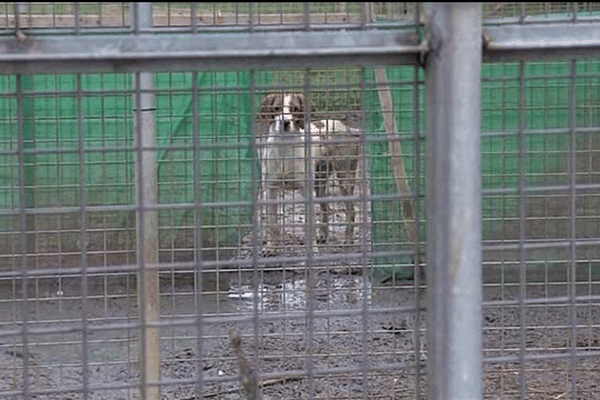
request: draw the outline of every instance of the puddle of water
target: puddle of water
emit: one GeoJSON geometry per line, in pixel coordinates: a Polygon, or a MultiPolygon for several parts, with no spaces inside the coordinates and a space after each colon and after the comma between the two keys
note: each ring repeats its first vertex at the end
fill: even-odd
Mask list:
{"type": "MultiPolygon", "coordinates": [[[[231,285],[228,294],[229,302],[238,310],[254,310],[255,300],[258,304],[259,311],[294,311],[307,309],[308,303],[308,289],[305,278],[292,281],[285,281],[278,285],[260,284],[256,289],[251,285],[231,285]]],[[[352,308],[361,306],[364,298],[363,277],[359,276],[344,276],[330,279],[327,285],[318,285],[313,290],[315,303],[315,307],[319,309],[319,304],[326,304],[331,307],[336,305],[340,308],[352,308]]],[[[368,304],[371,305],[371,285],[367,278],[366,294],[368,304]]]]}

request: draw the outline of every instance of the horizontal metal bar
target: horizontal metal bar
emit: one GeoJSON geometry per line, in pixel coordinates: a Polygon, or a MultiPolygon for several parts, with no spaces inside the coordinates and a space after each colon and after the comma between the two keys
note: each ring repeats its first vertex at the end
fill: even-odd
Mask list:
{"type": "MultiPolygon", "coordinates": [[[[545,239],[543,240],[532,240],[520,243],[517,241],[498,243],[489,243],[482,246],[482,251],[494,251],[515,250],[519,250],[521,246],[526,250],[537,249],[551,249],[560,247],[561,248],[568,247],[572,245],[571,241],[568,239],[545,239]]],[[[574,242],[575,247],[581,247],[600,246],[600,239],[594,238],[588,239],[579,239],[574,242]]]]}
{"type": "MultiPolygon", "coordinates": [[[[115,34],[98,34],[73,37],[62,35],[38,36],[33,35],[18,39],[12,36],[0,37],[0,73],[79,72],[129,72],[139,70],[161,71],[167,69],[172,71],[193,70],[198,68],[209,69],[272,68],[329,66],[338,64],[351,65],[373,64],[394,65],[419,63],[419,55],[428,51],[427,41],[420,42],[410,30],[279,31],[275,32],[201,34],[154,34],[148,33],[137,35],[122,30],[115,34]]],[[[596,22],[560,23],[522,24],[491,26],[484,27],[484,61],[491,61],[588,56],[597,56],[600,46],[600,24],[596,22]]]]}
{"type": "MultiPolygon", "coordinates": [[[[283,257],[261,257],[255,262],[250,259],[240,259],[206,260],[202,262],[201,273],[209,273],[218,271],[225,272],[252,271],[255,266],[263,270],[273,269],[280,270],[283,265],[287,270],[307,268],[307,256],[297,256],[283,257]]],[[[326,267],[328,263],[338,262],[343,260],[346,264],[359,261],[370,262],[371,258],[382,256],[390,257],[401,256],[410,256],[414,255],[414,250],[385,250],[381,251],[354,252],[322,254],[312,255],[312,266],[319,265],[326,267]]],[[[28,279],[38,277],[53,277],[57,275],[63,276],[76,274],[80,275],[84,270],[80,267],[64,268],[52,266],[42,266],[24,271],[0,271],[0,279],[28,279]]],[[[170,272],[174,270],[178,272],[191,272],[198,269],[196,262],[180,261],[145,266],[147,270],[158,270],[164,272],[170,272]]],[[[88,275],[112,272],[116,273],[137,272],[140,267],[136,264],[131,265],[121,265],[110,269],[106,266],[93,267],[89,266],[85,271],[88,275]]],[[[361,264],[353,264],[359,268],[361,264]]],[[[79,254],[77,251],[69,254],[79,254]]]]}
{"type": "MultiPolygon", "coordinates": [[[[81,151],[88,153],[101,153],[151,151],[163,151],[190,150],[190,144],[166,144],[162,145],[139,147],[135,145],[108,146],[94,145],[80,149],[76,147],[30,148],[22,150],[16,147],[11,150],[0,151],[0,156],[17,156],[21,150],[25,155],[36,154],[77,154],[81,151]]],[[[239,132],[234,131],[231,138],[238,140],[222,141],[205,141],[197,146],[197,150],[245,150],[251,147],[249,140],[239,133],[239,139],[234,135],[239,132]]],[[[362,140],[365,144],[386,142],[387,138],[385,137],[383,132],[366,130],[362,132],[373,134],[362,140]]],[[[343,138],[327,138],[327,144],[356,143],[361,139],[343,138]]],[[[406,136],[406,132],[400,131],[398,140],[402,143],[409,143],[414,142],[414,138],[406,136]]],[[[270,146],[268,143],[259,143],[255,146],[259,149],[270,146]]],[[[180,118],[188,120],[192,118],[191,116],[181,116],[180,118]]],[[[424,141],[425,137],[421,137],[418,141],[424,141]]],[[[191,141],[191,137],[182,137],[191,141]]],[[[322,118],[333,120],[336,118],[322,118]]]]}
{"type": "MultiPolygon", "coordinates": [[[[522,133],[525,135],[532,135],[536,136],[541,135],[555,135],[557,134],[570,135],[572,131],[574,133],[597,133],[598,129],[595,125],[590,127],[575,127],[571,129],[567,127],[563,128],[551,128],[529,129],[523,129],[522,133]]],[[[514,137],[519,134],[518,128],[513,130],[501,131],[486,131],[482,132],[482,136],[487,137],[514,137]]],[[[565,154],[568,150],[564,150],[565,154]]]]}
{"type": "MultiPolygon", "coordinates": [[[[559,360],[566,359],[571,357],[571,353],[566,353],[551,354],[526,354],[523,360],[530,362],[535,362],[553,360],[559,360]]],[[[491,364],[494,363],[519,363],[521,360],[518,354],[513,355],[484,357],[482,362],[491,364]]],[[[576,352],[576,358],[595,358],[600,356],[600,351],[591,351],[584,350],[576,352]]]]}
{"type": "Polygon", "coordinates": [[[597,57],[600,47],[600,23],[594,22],[580,22],[567,24],[563,23],[506,25],[498,26],[487,26],[483,28],[484,56],[484,61],[525,60],[538,61],[542,58],[571,58],[581,56],[590,56],[597,57]]]}
{"type": "MultiPolygon", "coordinates": [[[[524,193],[543,195],[554,194],[567,194],[571,189],[575,189],[578,195],[590,193],[593,194],[600,192],[600,184],[577,184],[572,186],[568,185],[538,186],[527,186],[523,187],[524,193]]],[[[512,195],[517,196],[519,193],[519,188],[504,188],[482,189],[482,196],[497,196],[512,195]]]]}
{"type": "MultiPolygon", "coordinates": [[[[573,24],[574,20],[572,15],[568,15],[565,13],[555,13],[546,15],[542,14],[534,15],[530,15],[516,16],[512,17],[504,16],[500,18],[486,18],[483,22],[484,29],[488,26],[513,25],[517,24],[522,25],[543,25],[547,26],[551,24],[573,24]]],[[[596,22],[600,21],[600,17],[596,15],[590,15],[576,14],[576,23],[591,22],[596,22]]]]}
{"type": "Polygon", "coordinates": [[[367,63],[382,64],[414,64],[418,62],[419,54],[427,49],[426,42],[419,43],[415,36],[407,32],[370,30],[366,31],[242,33],[238,34],[204,35],[183,34],[173,35],[131,34],[108,36],[97,35],[70,37],[59,36],[0,39],[0,73],[13,73],[56,72],[61,71],[98,72],[157,71],[162,70],[167,71],[206,69],[233,69],[303,67],[343,64],[356,66],[367,63]]]}
{"type": "MultiPolygon", "coordinates": [[[[30,36],[66,36],[75,35],[76,31],[75,27],[19,27],[19,30],[24,34],[30,36]]],[[[129,34],[134,32],[133,28],[127,25],[117,27],[104,27],[100,26],[92,27],[84,27],[80,29],[80,34],[89,35],[106,35],[129,34]]],[[[15,36],[15,27],[3,27],[0,31],[0,37],[2,39],[15,36]]]]}
{"type": "MultiPolygon", "coordinates": [[[[77,333],[82,332],[83,328],[80,320],[71,320],[72,324],[67,326],[50,326],[36,327],[37,324],[30,321],[14,321],[17,327],[13,329],[5,329],[0,332],[0,338],[16,337],[22,335],[25,324],[29,335],[39,335],[77,333]]],[[[134,329],[139,328],[140,324],[134,316],[131,320],[122,318],[122,322],[116,322],[104,323],[91,320],[89,325],[85,329],[89,332],[116,331],[134,329]]],[[[202,320],[204,324],[245,323],[250,323],[254,321],[254,316],[244,313],[230,314],[203,315],[202,320]]],[[[306,318],[306,311],[284,312],[273,311],[275,312],[261,312],[257,317],[260,322],[284,320],[302,320],[306,318]]],[[[197,325],[197,320],[194,315],[171,318],[162,318],[159,322],[147,323],[148,327],[189,327],[197,325]]],[[[363,312],[360,308],[348,309],[314,310],[314,318],[357,317],[363,312]]],[[[369,313],[373,315],[378,314],[384,314],[411,313],[416,311],[416,305],[411,303],[390,307],[369,307],[369,313]]],[[[47,324],[52,321],[43,321],[47,324]]],[[[97,321],[105,321],[103,318],[97,321]]]]}
{"type": "MultiPolygon", "coordinates": [[[[504,307],[511,306],[515,307],[523,304],[532,306],[537,305],[544,305],[544,306],[553,304],[560,305],[569,305],[572,297],[566,296],[560,296],[558,297],[552,297],[528,299],[501,300],[487,301],[482,302],[483,307],[504,307]]],[[[600,303],[600,295],[587,295],[583,296],[574,296],[575,304],[579,305],[592,302],[596,302],[600,303]]],[[[500,327],[497,329],[505,329],[505,327],[500,327]]]]}
{"type": "MultiPolygon", "coordinates": [[[[310,82],[309,89],[311,93],[317,93],[325,91],[344,89],[346,92],[348,89],[359,90],[361,84],[345,82],[341,83],[329,82],[322,83],[316,82],[310,82]]],[[[47,97],[51,98],[74,97],[78,94],[78,90],[65,90],[61,89],[47,90],[36,90],[32,88],[23,90],[23,96],[47,97]]],[[[266,84],[255,84],[255,92],[259,94],[268,91],[300,91],[304,89],[304,84],[298,84],[277,82],[266,84]]],[[[197,88],[198,94],[213,94],[217,91],[220,93],[238,94],[240,90],[247,90],[246,86],[240,85],[223,87],[216,85],[205,85],[197,88]]],[[[118,89],[81,90],[82,96],[96,96],[100,95],[119,96],[127,96],[135,93],[133,88],[118,89]]],[[[162,88],[157,88],[150,90],[140,90],[141,93],[152,93],[160,95],[191,95],[191,80],[188,87],[162,88]]],[[[388,84],[393,87],[403,87],[414,84],[413,80],[400,78],[393,80],[389,79],[388,84]]],[[[16,95],[16,89],[12,88],[0,93],[0,98],[14,98],[16,95]]],[[[379,88],[376,82],[368,82],[364,82],[365,90],[371,90],[379,88]]],[[[600,77],[600,74],[579,74],[578,77],[600,77]]],[[[421,84],[425,82],[422,80],[415,83],[421,84]]]]}
{"type": "MultiPolygon", "coordinates": [[[[330,31],[349,30],[362,31],[374,29],[415,29],[412,20],[400,19],[395,21],[373,23],[367,22],[363,26],[360,22],[336,23],[311,22],[308,28],[312,31],[330,31]]],[[[223,25],[197,25],[196,29],[198,33],[208,33],[221,35],[227,33],[248,33],[250,29],[248,24],[233,25],[228,23],[223,25]]],[[[20,29],[25,33],[32,36],[66,36],[75,35],[77,31],[75,27],[34,27],[20,29]]],[[[88,26],[80,28],[79,35],[114,35],[134,32],[133,28],[126,24],[118,27],[88,26]]],[[[269,24],[253,25],[252,32],[277,32],[306,31],[306,26],[302,23],[286,23],[282,24],[269,24]]],[[[140,34],[186,34],[193,33],[193,25],[183,25],[181,26],[155,26],[151,28],[140,29],[140,34]]],[[[0,37],[14,36],[14,27],[0,30],[0,37]]]]}
{"type": "MultiPolygon", "coordinates": [[[[336,375],[353,376],[363,372],[364,367],[360,365],[355,366],[322,368],[314,368],[314,376],[321,377],[336,375]]],[[[288,371],[266,372],[260,374],[260,378],[266,381],[273,380],[308,379],[308,373],[304,370],[292,370],[288,371]]],[[[134,389],[138,389],[140,384],[137,379],[132,379],[131,382],[124,383],[96,384],[89,384],[86,392],[98,392],[106,390],[112,393],[117,390],[134,389]]],[[[40,389],[36,387],[28,390],[27,394],[35,398],[39,396],[43,398],[47,395],[66,394],[70,392],[82,392],[81,385],[71,385],[65,385],[59,388],[45,389],[40,389]]],[[[407,363],[396,363],[382,364],[370,368],[370,373],[385,372],[389,371],[389,373],[416,368],[422,369],[426,368],[424,363],[405,362],[407,363]]],[[[203,385],[212,384],[221,384],[239,381],[237,374],[230,374],[228,375],[207,375],[202,377],[202,381],[203,385]]],[[[198,383],[198,378],[195,376],[185,378],[161,378],[160,383],[161,386],[172,386],[193,385],[198,383]]],[[[2,391],[2,398],[7,398],[22,397],[23,390],[2,391]]],[[[216,398],[219,392],[213,393],[204,389],[202,398],[216,398]]],[[[191,397],[179,397],[183,400],[189,400],[199,398],[194,395],[191,397]]],[[[147,385],[157,384],[148,380],[147,385]]]]}
{"type": "MultiPolygon", "coordinates": [[[[30,321],[25,322],[17,320],[12,322],[9,326],[17,326],[13,328],[0,330],[0,338],[7,338],[21,336],[25,325],[27,325],[27,332],[32,335],[42,336],[56,334],[80,333],[83,329],[80,319],[58,320],[30,321]]],[[[90,319],[90,323],[85,329],[90,333],[109,332],[129,330],[139,328],[140,324],[135,315],[128,317],[90,319]]],[[[254,322],[254,316],[241,312],[239,313],[213,314],[204,313],[202,317],[203,324],[210,325],[219,325],[229,323],[250,323],[254,322]]],[[[162,318],[160,322],[149,323],[145,326],[173,328],[194,327],[197,323],[197,318],[192,313],[172,318],[162,318]]],[[[299,311],[292,313],[280,311],[269,311],[258,314],[258,321],[262,322],[284,320],[301,320],[306,318],[306,312],[299,311]]],[[[413,302],[393,307],[369,307],[369,313],[375,315],[386,315],[401,313],[412,313],[418,310],[413,302]]],[[[315,313],[316,318],[327,318],[358,317],[362,314],[362,310],[357,308],[341,309],[320,310],[315,313]]],[[[302,336],[301,332],[288,334],[302,336]]],[[[138,294],[133,292],[129,297],[134,297],[138,294]]],[[[29,301],[44,301],[40,299],[32,299],[29,301]]],[[[82,297],[74,298],[81,301],[82,297]]],[[[419,311],[424,311],[424,308],[419,308],[419,311]]],[[[161,292],[162,297],[166,295],[161,292]]]]}
{"type": "MultiPolygon", "coordinates": [[[[528,82],[533,82],[538,81],[539,87],[546,84],[546,80],[550,79],[565,80],[569,79],[569,72],[545,73],[531,73],[528,71],[526,78],[528,82]]],[[[518,81],[519,77],[515,75],[511,76],[508,72],[505,76],[489,76],[482,78],[482,82],[495,82],[512,83],[504,87],[518,87],[518,81]]],[[[596,72],[583,72],[577,71],[575,75],[576,78],[596,78],[600,77],[600,73],[596,72]]]]}
{"type": "MultiPolygon", "coordinates": [[[[422,369],[426,366],[424,362],[419,362],[410,361],[399,363],[382,363],[368,367],[371,374],[375,374],[381,372],[389,371],[395,373],[402,370],[411,369],[413,370],[417,368],[422,369]]],[[[314,375],[317,377],[331,377],[336,375],[351,376],[356,376],[364,371],[364,366],[356,365],[357,366],[340,367],[314,368],[314,375]]],[[[309,379],[307,370],[291,370],[287,371],[265,372],[260,374],[261,378],[266,381],[276,379],[289,379],[293,378],[295,379],[302,378],[309,379]]],[[[208,376],[202,379],[204,383],[213,383],[235,381],[239,379],[236,375],[231,375],[227,376],[208,376]]],[[[161,384],[175,385],[192,384],[197,382],[197,378],[185,378],[177,379],[161,378],[161,384]]],[[[196,397],[186,399],[195,399],[196,397]]]]}
{"type": "MultiPolygon", "coordinates": [[[[140,206],[139,204],[93,205],[88,205],[84,206],[85,212],[91,214],[101,212],[131,212],[141,210],[163,210],[168,211],[183,210],[192,211],[199,206],[195,203],[163,203],[150,206],[140,206]]],[[[10,209],[0,209],[0,217],[15,217],[22,214],[29,215],[38,215],[71,214],[81,212],[83,206],[59,206],[55,207],[48,207],[26,208],[22,210],[10,209]]],[[[251,206],[254,199],[245,200],[222,202],[203,202],[201,208],[206,210],[231,207],[247,207],[251,206]]],[[[415,199],[415,196],[409,196],[399,194],[361,195],[360,200],[374,201],[389,200],[415,199]]],[[[293,199],[273,200],[257,200],[259,204],[296,205],[302,205],[307,203],[309,199],[299,198],[291,198],[293,199]]],[[[346,196],[340,195],[332,196],[315,198],[311,200],[315,204],[319,204],[333,202],[338,202],[357,199],[357,196],[352,195],[346,196]]],[[[183,181],[179,183],[191,184],[193,182],[185,182],[183,181]]],[[[200,181],[204,183],[213,181],[200,181]]],[[[16,228],[14,232],[20,232],[16,228]]],[[[73,187],[78,187],[78,185],[73,185],[73,187]]]]}

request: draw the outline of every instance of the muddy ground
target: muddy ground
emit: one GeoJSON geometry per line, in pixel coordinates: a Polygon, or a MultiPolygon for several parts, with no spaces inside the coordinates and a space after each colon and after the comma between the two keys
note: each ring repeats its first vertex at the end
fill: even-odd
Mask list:
{"type": "MultiPolygon", "coordinates": [[[[242,332],[242,349],[252,363],[258,357],[258,369],[263,376],[265,399],[305,399],[313,391],[315,398],[341,399],[362,398],[365,390],[369,399],[415,399],[417,383],[423,399],[428,375],[422,367],[427,359],[427,347],[423,338],[426,313],[401,310],[416,303],[415,288],[409,283],[376,287],[360,274],[324,267],[315,271],[316,285],[312,291],[313,319],[306,317],[307,299],[306,274],[300,271],[264,272],[260,278],[257,316],[273,318],[253,325],[254,305],[252,277],[243,273],[230,273],[230,289],[206,295],[203,300],[202,347],[199,351],[198,328],[193,322],[199,306],[194,304],[193,279],[179,279],[174,287],[166,278],[161,281],[161,317],[173,325],[162,328],[162,379],[185,381],[162,386],[162,399],[191,399],[198,398],[243,399],[237,379],[239,369],[228,334],[232,327],[242,332]],[[201,391],[194,382],[199,377],[199,367],[203,370],[201,391]],[[394,307],[398,310],[379,313],[375,311],[394,307]],[[415,329],[419,329],[419,342],[415,342],[415,329]]],[[[91,278],[86,302],[88,327],[93,329],[84,338],[81,333],[82,305],[76,280],[63,279],[61,296],[51,293],[28,304],[29,312],[27,347],[22,333],[11,336],[10,332],[23,327],[22,305],[17,301],[0,302],[3,335],[0,339],[0,394],[2,398],[22,399],[24,360],[28,357],[28,390],[43,392],[29,398],[50,399],[82,399],[84,353],[87,360],[88,399],[138,399],[135,385],[139,382],[138,341],[136,328],[124,326],[128,322],[135,323],[137,308],[133,277],[91,278]],[[60,393],[42,393],[49,390],[65,391],[60,393]]],[[[570,308],[566,305],[533,305],[526,308],[525,346],[527,356],[567,354],[572,345],[582,354],[600,350],[600,307],[592,302],[577,306],[575,318],[578,324],[576,344],[570,337],[570,308]]],[[[518,355],[520,347],[520,308],[515,306],[485,306],[484,311],[484,348],[486,357],[518,355]]],[[[567,358],[526,363],[527,399],[570,399],[571,370],[567,358]]],[[[485,364],[485,399],[518,399],[519,370],[517,361],[485,364]]],[[[597,356],[577,358],[577,385],[581,399],[600,399],[600,364],[597,356]]],[[[484,294],[487,301],[517,300],[518,288],[488,287],[484,294]]],[[[553,293],[561,296],[567,289],[558,285],[529,288],[528,298],[545,298],[553,293]]],[[[39,291],[56,289],[53,281],[38,283],[39,291]]],[[[598,286],[591,290],[598,296],[598,286]]]]}
{"type": "MultiPolygon", "coordinates": [[[[166,400],[209,399],[245,399],[238,380],[240,370],[229,335],[232,327],[242,333],[242,352],[260,375],[260,385],[265,399],[427,399],[426,286],[416,288],[414,281],[388,281],[385,285],[370,277],[372,261],[362,256],[361,250],[371,246],[369,212],[360,212],[353,246],[344,246],[344,213],[340,204],[333,205],[330,241],[324,245],[313,244],[310,258],[307,249],[304,208],[299,204],[289,205],[285,212],[286,244],[281,261],[256,257],[252,250],[252,234],[248,233],[230,258],[204,274],[203,296],[198,296],[197,274],[172,271],[161,272],[160,294],[162,399],[166,400]]],[[[0,399],[91,399],[116,400],[140,398],[137,389],[140,382],[137,321],[138,311],[135,276],[128,272],[90,274],[84,302],[80,275],[42,276],[28,280],[28,303],[24,303],[20,276],[0,281],[0,399]],[[84,314],[87,327],[86,336],[81,333],[84,314]]],[[[484,399],[502,400],[519,398],[522,386],[527,400],[573,399],[571,386],[574,381],[579,399],[600,399],[600,267],[598,251],[592,247],[577,249],[576,293],[589,299],[579,300],[574,308],[569,303],[569,248],[529,250],[525,286],[520,285],[517,251],[484,251],[484,306],[483,311],[484,399]],[[524,380],[518,359],[522,350],[526,359],[524,380]],[[529,304],[521,308],[518,300],[523,287],[529,304]],[[572,365],[572,349],[578,352],[572,365]]],[[[587,218],[584,228],[593,236],[596,219],[587,218]]],[[[286,200],[293,200],[297,194],[286,194],[286,200]]]]}
{"type": "MultiPolygon", "coordinates": [[[[417,290],[413,281],[393,281],[383,285],[370,278],[370,261],[360,257],[360,243],[370,242],[370,235],[358,226],[353,247],[343,246],[343,214],[337,205],[332,216],[332,239],[326,246],[314,246],[314,259],[307,258],[305,234],[294,222],[302,222],[302,210],[286,211],[286,257],[293,261],[276,263],[260,258],[262,268],[253,270],[251,235],[245,237],[229,268],[219,268],[219,276],[205,274],[203,297],[199,299],[195,274],[166,272],[161,275],[161,349],[162,398],[166,400],[206,398],[245,399],[238,380],[239,366],[228,334],[233,327],[242,333],[242,352],[260,374],[264,399],[351,399],[426,399],[427,371],[425,285],[417,290]],[[202,324],[196,317],[202,314],[202,324]]],[[[83,399],[82,390],[92,399],[138,399],[139,367],[136,284],[134,274],[89,275],[87,297],[82,301],[81,276],[41,277],[29,283],[26,315],[20,287],[5,284],[0,287],[0,398],[83,399]],[[24,396],[24,368],[27,363],[27,389],[35,394],[24,396]],[[88,332],[84,337],[81,328],[85,309],[88,332]],[[28,334],[23,332],[25,318],[28,334]],[[85,375],[81,365],[87,363],[85,375]]],[[[513,268],[498,266],[499,254],[494,254],[485,266],[484,355],[497,361],[485,363],[485,399],[510,399],[519,398],[520,376],[519,362],[496,358],[518,356],[522,347],[527,357],[525,386],[527,399],[571,399],[570,384],[575,371],[579,399],[600,399],[600,362],[600,309],[596,298],[577,305],[574,314],[569,306],[567,280],[555,267],[543,280],[528,278],[526,289],[528,300],[563,297],[555,303],[530,303],[522,310],[518,303],[520,288],[513,268]],[[576,371],[570,370],[570,358],[535,359],[544,355],[566,355],[574,347],[582,356],[577,358],[576,371]],[[571,336],[572,321],[577,323],[576,340],[571,336]]],[[[600,293],[597,265],[590,262],[577,265],[577,295],[594,297],[600,293]]]]}

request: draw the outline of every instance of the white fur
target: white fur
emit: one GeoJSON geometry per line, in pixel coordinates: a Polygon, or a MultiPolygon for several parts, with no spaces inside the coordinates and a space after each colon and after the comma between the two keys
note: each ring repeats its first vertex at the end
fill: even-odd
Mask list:
{"type": "MultiPolygon", "coordinates": [[[[282,190],[287,189],[299,189],[306,199],[308,192],[308,177],[315,179],[315,188],[318,197],[324,197],[326,182],[330,175],[335,175],[346,183],[340,185],[343,195],[352,197],[354,189],[354,181],[356,170],[340,170],[339,165],[345,165],[344,160],[359,158],[352,145],[327,144],[325,140],[340,134],[351,135],[358,135],[359,131],[349,128],[339,120],[330,120],[312,121],[307,130],[301,130],[290,109],[292,95],[284,94],[281,114],[276,115],[268,130],[266,139],[261,139],[259,153],[262,163],[263,192],[266,196],[267,203],[266,210],[266,255],[278,254],[283,246],[283,228],[277,202],[282,190]],[[327,171],[321,173],[318,180],[315,175],[317,163],[327,163],[327,171]],[[310,147],[306,147],[306,139],[310,139],[310,147]],[[310,162],[306,161],[308,149],[310,162]]],[[[321,203],[320,233],[316,237],[323,242],[327,239],[329,209],[327,203],[321,203]]],[[[354,220],[354,207],[352,201],[346,201],[347,230],[345,239],[351,242],[354,220]]]]}

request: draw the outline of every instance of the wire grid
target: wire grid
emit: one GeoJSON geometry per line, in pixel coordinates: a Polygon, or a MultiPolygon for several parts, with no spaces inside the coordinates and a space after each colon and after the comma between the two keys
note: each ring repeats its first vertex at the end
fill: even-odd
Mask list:
{"type": "Polygon", "coordinates": [[[507,24],[520,23],[538,23],[565,22],[577,20],[581,21],[597,19],[600,8],[597,2],[544,2],[496,3],[488,2],[483,4],[483,17],[488,20],[483,22],[488,24],[495,23],[507,24]]]}
{"type": "Polygon", "coordinates": [[[357,26],[364,26],[372,17],[372,12],[378,17],[385,18],[397,21],[410,19],[414,15],[413,11],[415,3],[375,3],[373,10],[363,6],[369,3],[350,2],[346,3],[326,3],[322,2],[310,3],[286,2],[288,3],[204,3],[194,6],[166,3],[159,3],[154,6],[155,26],[188,26],[195,25],[199,28],[220,25],[227,27],[260,27],[309,26],[314,27],[338,24],[351,24],[357,26]]]}
{"type": "MultiPolygon", "coordinates": [[[[162,366],[163,393],[172,398],[192,398],[193,391],[217,397],[242,395],[236,381],[238,368],[227,333],[231,325],[241,328],[244,353],[258,366],[265,393],[277,398],[294,398],[311,395],[315,398],[416,398],[425,396],[425,353],[421,281],[401,281],[396,273],[388,278],[364,280],[380,267],[379,242],[372,241],[373,251],[353,253],[329,244],[316,254],[294,253],[275,259],[254,258],[261,245],[251,235],[262,228],[250,213],[243,218],[232,210],[253,206],[253,197],[240,202],[233,198],[253,192],[258,170],[247,131],[239,121],[251,121],[264,94],[284,89],[311,93],[319,113],[340,117],[357,111],[366,128],[362,178],[369,181],[370,190],[356,196],[372,210],[398,207],[398,194],[372,189],[390,178],[387,156],[380,111],[367,100],[378,97],[369,72],[334,69],[325,71],[267,73],[207,73],[157,74],[155,78],[159,188],[162,366]],[[194,151],[193,134],[206,124],[208,134],[194,151]],[[210,199],[194,199],[194,186],[204,184],[210,199]],[[210,210],[201,227],[211,234],[196,235],[198,215],[210,210]],[[195,173],[194,159],[209,164],[211,172],[195,173]],[[308,285],[311,270],[316,270],[316,285],[308,285]]],[[[37,392],[43,397],[136,398],[140,379],[137,319],[135,200],[132,81],[130,75],[61,75],[23,77],[4,76],[2,173],[3,221],[0,283],[2,294],[1,397],[12,398],[37,392]]],[[[595,398],[598,378],[598,237],[599,152],[597,103],[598,61],[484,64],[482,162],[484,234],[484,349],[486,398],[595,398]]],[[[411,68],[391,81],[401,139],[418,205],[423,192],[422,97],[412,87],[421,88],[422,78],[411,68]]],[[[578,20],[594,17],[594,3],[544,3],[550,19],[569,22],[575,9],[578,20]]],[[[398,240],[392,230],[383,261],[419,252],[423,245],[398,240]]],[[[501,7],[505,24],[527,21],[529,3],[508,12],[510,2],[501,7]]],[[[372,235],[381,227],[401,226],[398,211],[370,222],[372,235]]],[[[302,216],[303,200],[288,196],[285,200],[294,215],[302,216]]],[[[421,234],[424,215],[418,213],[421,234]]],[[[308,232],[301,223],[296,231],[308,232]]]]}
{"type": "MultiPolygon", "coordinates": [[[[364,7],[362,3],[353,2],[307,3],[307,8],[301,3],[153,3],[153,23],[156,28],[173,27],[193,27],[198,30],[220,27],[229,28],[253,28],[258,30],[268,28],[302,29],[308,26],[315,28],[348,24],[357,27],[371,26],[372,17],[378,19],[377,28],[387,25],[398,27],[398,23],[407,25],[412,22],[418,3],[392,2],[374,2],[372,7],[364,7]]],[[[103,28],[131,28],[131,3],[110,2],[63,3],[47,2],[0,3],[0,28],[76,28],[82,33],[96,33],[103,28]]],[[[580,2],[576,3],[552,2],[506,3],[483,3],[484,18],[497,23],[519,23],[569,21],[573,19],[584,20],[595,19],[600,8],[596,2],[580,2]]]]}
{"type": "Polygon", "coordinates": [[[131,27],[131,10],[130,3],[120,3],[116,2],[104,3],[94,3],[90,2],[80,3],[50,2],[27,2],[9,3],[0,3],[0,28],[57,28],[62,29],[66,28],[89,29],[98,31],[98,28],[131,27]]]}
{"type": "MultiPolygon", "coordinates": [[[[147,149],[157,157],[162,398],[244,398],[238,383],[238,366],[228,332],[233,326],[242,332],[243,351],[259,374],[264,394],[277,397],[354,398],[358,391],[370,399],[424,395],[423,316],[419,309],[423,287],[391,277],[392,283],[370,278],[378,264],[371,249],[371,232],[401,225],[398,214],[391,212],[377,221],[371,219],[370,207],[388,208],[399,198],[381,182],[391,181],[387,155],[369,153],[388,146],[372,70],[340,69],[291,71],[155,73],[152,93],[155,98],[156,148],[147,149]],[[281,200],[288,207],[283,223],[290,235],[285,254],[277,258],[260,257],[261,243],[254,237],[265,227],[252,213],[257,203],[258,162],[251,134],[259,103],[270,91],[304,92],[315,102],[315,118],[337,117],[364,129],[358,185],[353,198],[358,214],[354,245],[343,244],[344,216],[335,182],[331,182],[331,240],[321,245],[307,243],[315,226],[306,227],[306,208],[319,205],[314,196],[304,199],[289,190],[281,200]]],[[[140,354],[137,273],[140,267],[136,249],[136,199],[135,164],[140,151],[134,144],[134,78],[128,74],[48,74],[2,76],[2,177],[3,220],[0,280],[2,314],[0,356],[0,398],[18,398],[36,395],[46,398],[138,398],[138,387],[145,382],[139,372],[140,354]]],[[[420,154],[422,138],[417,108],[407,99],[395,102],[395,113],[408,116],[398,127],[408,159],[420,154]]],[[[413,67],[391,69],[393,96],[419,100],[417,75],[413,67]]],[[[422,180],[409,162],[409,177],[416,192],[422,192],[422,180]]],[[[395,241],[409,256],[420,244],[395,241]]],[[[390,274],[388,265],[379,266],[390,274]]]]}
{"type": "MultiPolygon", "coordinates": [[[[313,27],[331,27],[337,25],[351,25],[355,28],[371,25],[372,17],[384,19],[389,23],[396,25],[400,22],[406,24],[412,22],[416,3],[402,3],[392,2],[374,3],[373,8],[363,6],[369,3],[325,3],[321,2],[305,3],[292,2],[284,3],[153,3],[153,25],[158,28],[173,27],[186,27],[200,30],[221,27],[227,28],[262,29],[266,27],[282,29],[313,27]]],[[[96,2],[74,3],[34,2],[0,3],[0,28],[75,28],[81,33],[96,33],[103,28],[131,28],[132,14],[130,3],[108,3],[96,2]]]]}
{"type": "Polygon", "coordinates": [[[597,339],[600,333],[599,314],[598,236],[600,219],[599,175],[598,171],[600,151],[598,136],[598,60],[566,62],[522,62],[485,65],[482,76],[483,126],[482,157],[483,161],[484,321],[485,398],[595,398],[600,371],[596,360],[600,349],[597,339]]]}

